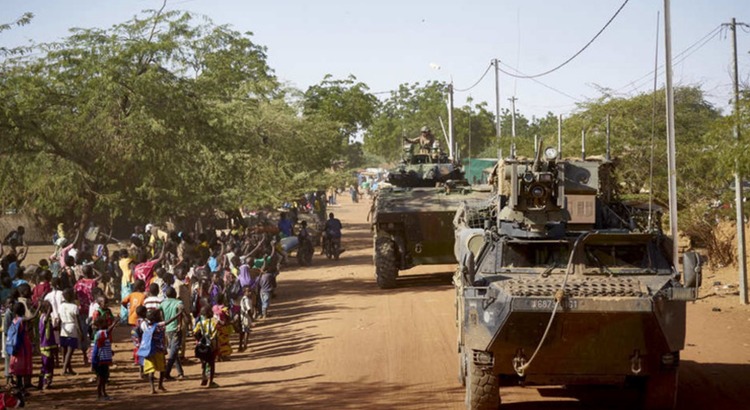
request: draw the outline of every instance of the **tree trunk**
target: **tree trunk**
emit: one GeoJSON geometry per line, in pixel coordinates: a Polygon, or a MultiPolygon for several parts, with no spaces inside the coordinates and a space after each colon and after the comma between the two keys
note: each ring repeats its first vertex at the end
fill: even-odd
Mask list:
{"type": "Polygon", "coordinates": [[[90,191],[85,194],[84,199],[83,207],[81,211],[81,218],[79,222],[78,229],[79,232],[77,241],[74,247],[80,250],[80,246],[83,242],[88,227],[93,215],[94,208],[96,204],[96,195],[90,191]]]}

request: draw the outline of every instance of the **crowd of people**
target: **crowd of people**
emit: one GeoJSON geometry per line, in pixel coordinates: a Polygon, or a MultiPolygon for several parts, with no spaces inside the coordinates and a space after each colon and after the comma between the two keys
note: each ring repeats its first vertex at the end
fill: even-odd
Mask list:
{"type": "Polygon", "coordinates": [[[30,388],[45,389],[52,387],[56,374],[71,375],[90,369],[96,382],[98,400],[110,400],[107,388],[113,357],[113,331],[119,325],[129,325],[132,342],[132,363],[139,368],[139,378],[148,379],[152,394],[164,389],[164,381],[185,378],[183,364],[187,356],[197,358],[201,364],[201,386],[216,387],[216,362],[230,360],[234,350],[229,338],[236,333],[239,351],[246,350],[253,327],[268,316],[280,269],[287,257],[279,238],[290,234],[293,227],[284,216],[278,225],[266,223],[229,231],[181,232],[165,232],[154,226],[136,227],[126,246],[111,251],[108,239],[100,235],[76,235],[71,238],[60,224],[54,238],[55,250],[49,257],[32,264],[24,264],[28,251],[21,228],[8,235],[0,247],[0,300],[2,304],[3,352],[6,383],[14,388],[16,398],[24,402],[30,388]],[[85,368],[74,369],[72,357],[80,350],[85,368]],[[186,343],[191,336],[196,344],[186,343]]]}

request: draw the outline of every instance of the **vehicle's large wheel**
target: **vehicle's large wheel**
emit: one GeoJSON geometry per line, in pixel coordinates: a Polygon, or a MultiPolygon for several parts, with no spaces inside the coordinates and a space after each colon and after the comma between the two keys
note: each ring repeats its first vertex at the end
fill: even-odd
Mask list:
{"type": "Polygon", "coordinates": [[[645,383],[643,402],[643,408],[649,410],[671,410],[675,408],[676,404],[678,380],[678,373],[676,368],[672,370],[664,370],[649,376],[645,383]]]}
{"type": "Polygon", "coordinates": [[[470,410],[497,410],[500,404],[499,385],[499,380],[498,376],[494,374],[491,367],[481,367],[474,364],[471,357],[467,352],[466,357],[467,370],[465,388],[466,386],[466,407],[470,410]]]}
{"type": "Polygon", "coordinates": [[[396,263],[396,246],[394,242],[388,238],[376,238],[375,245],[375,260],[376,278],[378,286],[382,289],[388,289],[396,286],[396,278],[398,274],[398,269],[396,263]]]}

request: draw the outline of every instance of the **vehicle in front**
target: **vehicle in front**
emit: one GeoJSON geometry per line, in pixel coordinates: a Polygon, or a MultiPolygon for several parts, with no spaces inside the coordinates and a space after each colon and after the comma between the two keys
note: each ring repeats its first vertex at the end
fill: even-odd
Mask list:
{"type": "Polygon", "coordinates": [[[495,409],[500,403],[499,387],[502,382],[549,385],[610,384],[640,386],[645,409],[672,409],[675,405],[680,352],[685,345],[686,302],[694,300],[700,281],[700,262],[697,254],[685,253],[682,276],[673,264],[671,240],[661,231],[659,206],[620,200],[613,177],[615,162],[604,158],[561,160],[553,147],[542,153],[540,144],[533,159],[507,158],[500,163],[494,174],[497,190],[483,205],[466,204],[457,211],[454,221],[456,241],[455,251],[459,266],[455,277],[458,336],[459,378],[466,388],[466,404],[468,409],[495,409]]]}

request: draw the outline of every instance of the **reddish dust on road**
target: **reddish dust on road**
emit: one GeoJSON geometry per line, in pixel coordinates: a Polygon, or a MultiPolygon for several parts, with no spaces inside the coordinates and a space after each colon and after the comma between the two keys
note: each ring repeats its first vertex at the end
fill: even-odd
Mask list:
{"type": "MultiPolygon", "coordinates": [[[[249,350],[233,354],[230,362],[217,362],[217,390],[200,388],[199,366],[194,359],[186,368],[187,380],[166,383],[167,392],[151,396],[147,381],[139,380],[137,368],[131,365],[132,350],[127,327],[119,327],[116,332],[116,353],[109,392],[116,400],[105,403],[96,402],[95,384],[89,383],[90,370],[83,367],[79,352],[74,360],[77,376],[56,375],[53,389],[43,392],[33,392],[29,400],[29,408],[123,408],[154,409],[177,408],[208,409],[463,409],[464,392],[458,381],[454,295],[452,281],[453,265],[421,266],[402,273],[397,289],[379,290],[375,284],[372,260],[372,236],[367,218],[369,203],[345,203],[332,209],[344,225],[343,247],[347,250],[337,262],[316,254],[311,267],[299,268],[294,261],[280,274],[278,294],[272,301],[269,317],[254,328],[249,350]]],[[[678,408],[693,409],[720,408],[731,409],[748,408],[747,391],[750,386],[750,308],[738,306],[736,297],[711,296],[688,305],[687,346],[682,355],[678,408]]],[[[614,388],[567,389],[561,386],[535,387],[501,387],[504,409],[633,408],[629,392],[614,388]]]]}

